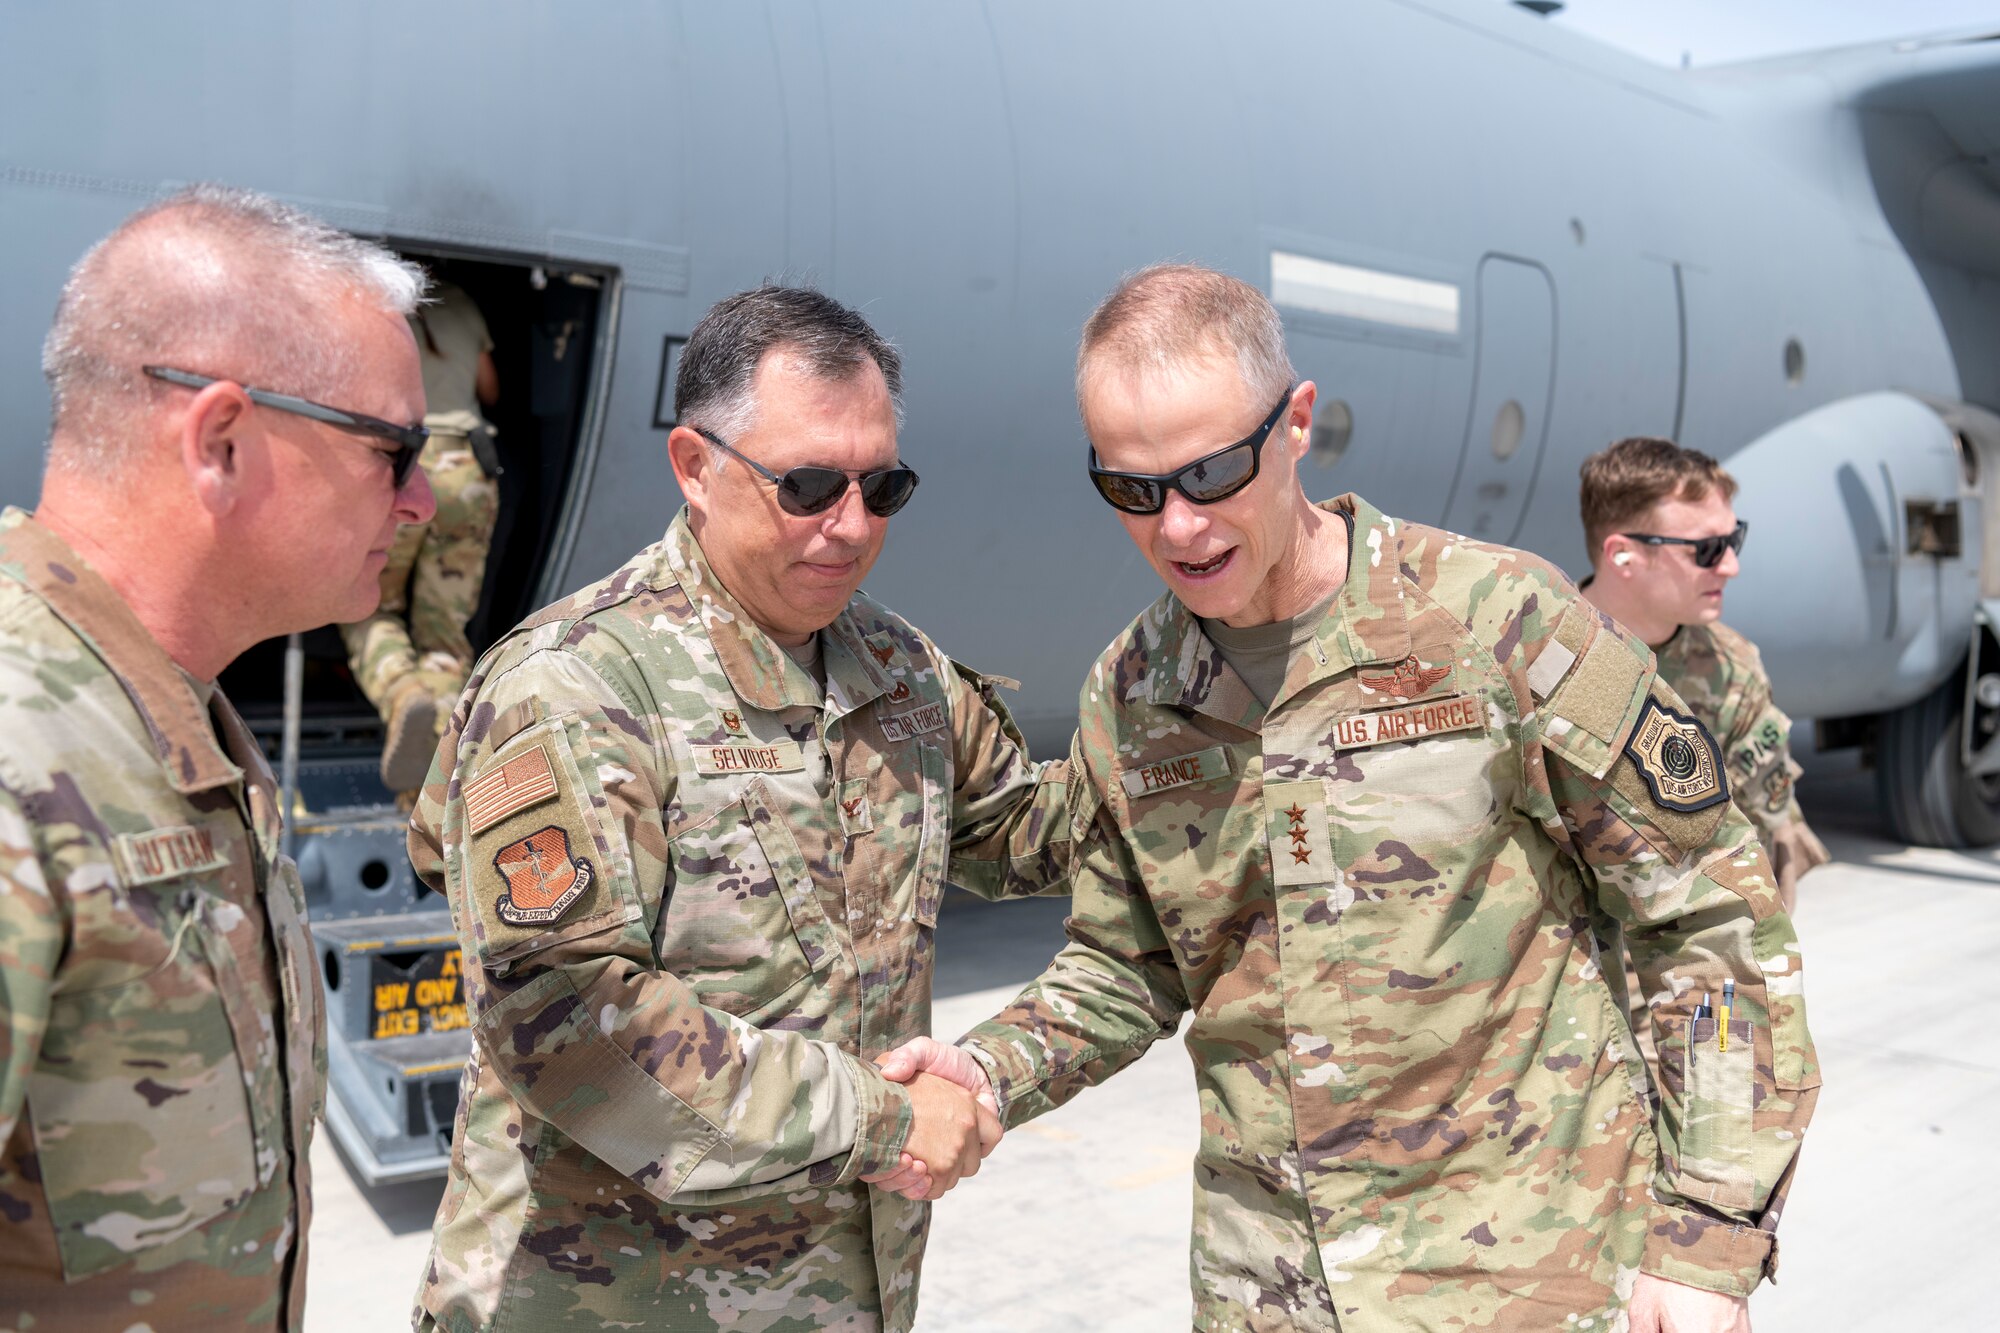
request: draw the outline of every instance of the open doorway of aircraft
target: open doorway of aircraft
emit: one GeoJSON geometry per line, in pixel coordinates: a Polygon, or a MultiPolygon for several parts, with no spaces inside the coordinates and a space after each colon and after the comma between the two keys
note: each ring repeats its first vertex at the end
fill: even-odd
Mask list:
{"type": "MultiPolygon", "coordinates": [[[[662,531],[679,502],[664,455],[676,350],[711,301],[772,274],[812,280],[867,311],[907,352],[905,458],[925,476],[870,587],[970,664],[1025,680],[1016,715],[1041,753],[1066,744],[1087,663],[1157,589],[1086,483],[1069,373],[1080,321],[1121,272],[1164,257],[1202,260],[1264,286],[1284,313],[1299,372],[1320,386],[1310,484],[1586,569],[1575,496],[1581,458],[1621,435],[1663,434],[1724,459],[1755,537],[1727,617],[1759,643],[1783,708],[1874,763],[1889,814],[1907,840],[1956,847],[2000,838],[2000,32],[1964,32],[1700,71],[1658,68],[1491,0],[1347,0],[1347,4],[759,3],[586,7],[460,0],[311,7],[224,0],[188,11],[77,0],[7,12],[0,61],[0,500],[34,502],[46,410],[37,349],[66,266],[135,206],[180,182],[211,179],[269,191],[429,262],[485,308],[502,370],[503,510],[475,638],[604,573],[662,531]]],[[[381,732],[326,630],[304,641],[296,834],[334,1016],[335,1133],[363,1175],[382,1180],[441,1168],[466,1039],[449,917],[408,872],[398,815],[371,774],[381,732]]],[[[282,650],[271,644],[239,662],[224,684],[275,750],[284,730],[282,650]]]]}

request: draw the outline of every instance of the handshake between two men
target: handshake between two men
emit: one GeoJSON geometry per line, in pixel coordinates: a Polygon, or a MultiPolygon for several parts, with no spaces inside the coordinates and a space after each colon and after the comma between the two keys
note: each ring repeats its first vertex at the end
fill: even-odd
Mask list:
{"type": "Polygon", "coordinates": [[[997,1146],[1003,1134],[997,1100],[983,1067],[965,1049],[918,1037],[877,1057],[875,1062],[887,1080],[907,1085],[913,1112],[913,1127],[897,1167],[861,1179],[914,1201],[935,1201],[965,1178],[977,1174],[982,1161],[997,1146]]]}

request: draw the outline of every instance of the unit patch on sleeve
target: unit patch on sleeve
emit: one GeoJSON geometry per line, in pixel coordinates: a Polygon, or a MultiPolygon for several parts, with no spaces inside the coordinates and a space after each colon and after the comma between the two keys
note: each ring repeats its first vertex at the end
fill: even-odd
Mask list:
{"type": "Polygon", "coordinates": [[[1698,812],[1730,799],[1719,748],[1700,721],[1676,712],[1649,695],[1624,749],[1658,804],[1667,809],[1684,813],[1698,812]]]}
{"type": "Polygon", "coordinates": [[[468,784],[462,793],[470,833],[477,834],[515,813],[557,795],[557,784],[546,749],[539,744],[468,784]]]}
{"type": "Polygon", "coordinates": [[[589,859],[572,855],[568,833],[560,826],[550,825],[501,848],[493,859],[507,886],[493,907],[500,919],[514,926],[542,925],[556,921],[583,895],[592,881],[593,869],[589,859]]]}
{"type": "Polygon", "coordinates": [[[1209,781],[1229,773],[1228,751],[1223,747],[1214,747],[1200,752],[1124,769],[1121,773],[1121,783],[1129,796],[1138,797],[1199,782],[1209,781]]]}

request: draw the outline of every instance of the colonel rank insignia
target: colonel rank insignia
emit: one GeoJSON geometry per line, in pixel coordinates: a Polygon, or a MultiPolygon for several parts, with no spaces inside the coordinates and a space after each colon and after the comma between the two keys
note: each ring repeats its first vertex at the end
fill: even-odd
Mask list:
{"type": "Polygon", "coordinates": [[[551,824],[498,850],[493,861],[508,886],[495,904],[495,913],[505,922],[518,926],[542,925],[556,921],[589,887],[593,872],[590,860],[572,855],[567,831],[551,824]]]}
{"type": "Polygon", "coordinates": [[[1694,813],[1728,800],[1728,790],[1717,744],[1699,721],[1666,708],[1657,698],[1649,697],[1624,749],[1659,805],[1675,812],[1694,813]]]}

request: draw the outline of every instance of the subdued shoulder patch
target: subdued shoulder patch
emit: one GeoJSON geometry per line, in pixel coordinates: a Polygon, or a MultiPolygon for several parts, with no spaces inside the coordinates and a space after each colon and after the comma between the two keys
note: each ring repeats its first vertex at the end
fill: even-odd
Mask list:
{"type": "Polygon", "coordinates": [[[457,891],[467,895],[469,914],[476,916],[473,948],[484,966],[498,967],[566,938],[592,932],[636,915],[638,905],[620,900],[618,852],[623,843],[608,840],[593,811],[591,795],[572,755],[567,719],[556,716],[524,731],[509,750],[489,756],[461,791],[466,832],[457,891]]]}
{"type": "Polygon", "coordinates": [[[556,796],[558,788],[545,745],[537,745],[466,785],[463,794],[469,832],[477,834],[515,813],[556,796]]]}
{"type": "Polygon", "coordinates": [[[1673,706],[1680,701],[1657,682],[1648,689],[1641,718],[1609,774],[1610,787],[1632,807],[1626,819],[1659,853],[1673,860],[1708,847],[1731,808],[1727,784],[1712,737],[1695,721],[1693,735],[1680,724],[1691,722],[1673,706]],[[1703,794],[1711,772],[1721,794],[1703,794]],[[1690,755],[1668,741],[1676,739],[1694,752],[1690,755]]]}
{"type": "Polygon", "coordinates": [[[1702,722],[1667,706],[1650,694],[1622,751],[1638,770],[1658,805],[1682,813],[1694,813],[1729,800],[1729,793],[1719,747],[1702,722]]]}
{"type": "Polygon", "coordinates": [[[505,881],[505,889],[495,901],[494,910],[503,922],[520,927],[543,926],[559,920],[582,896],[590,886],[595,872],[590,859],[574,854],[566,830],[550,824],[499,849],[492,860],[505,881]]]}

